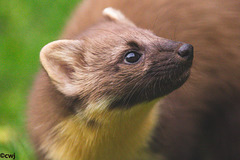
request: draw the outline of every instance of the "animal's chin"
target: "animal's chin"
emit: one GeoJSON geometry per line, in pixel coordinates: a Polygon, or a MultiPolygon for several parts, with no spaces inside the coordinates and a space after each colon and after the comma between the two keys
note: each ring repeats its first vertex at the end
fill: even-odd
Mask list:
{"type": "Polygon", "coordinates": [[[157,79],[149,84],[146,84],[146,86],[142,86],[138,87],[136,87],[140,89],[135,92],[131,92],[134,94],[129,94],[118,100],[112,104],[110,108],[126,108],[124,109],[130,108],[135,105],[139,103],[152,101],[153,100],[164,96],[170,93],[180,87],[185,83],[188,78],[190,74],[190,70],[185,70],[184,72],[177,74],[179,75],[174,75],[174,77],[161,79],[155,78],[157,79]]]}
{"type": "Polygon", "coordinates": [[[164,81],[162,85],[166,87],[162,87],[165,88],[165,93],[163,93],[164,95],[168,94],[182,86],[187,80],[190,75],[190,70],[187,70],[178,75],[173,79],[166,79],[164,84],[164,81]]]}
{"type": "Polygon", "coordinates": [[[185,71],[177,75],[171,76],[173,77],[167,76],[166,77],[166,78],[159,80],[158,81],[156,87],[152,91],[150,90],[148,91],[148,95],[146,94],[144,94],[148,96],[144,97],[148,100],[146,101],[150,101],[156,98],[165,96],[166,95],[172,92],[182,86],[187,80],[190,74],[190,70],[185,70],[185,71]]]}

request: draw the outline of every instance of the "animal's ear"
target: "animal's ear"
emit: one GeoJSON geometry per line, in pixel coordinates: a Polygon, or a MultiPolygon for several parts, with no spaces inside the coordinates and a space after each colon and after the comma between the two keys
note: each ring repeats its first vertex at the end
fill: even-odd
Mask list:
{"type": "Polygon", "coordinates": [[[113,8],[109,7],[107,9],[106,7],[103,11],[103,16],[110,20],[123,23],[130,25],[135,26],[135,24],[124,16],[122,12],[113,8]]]}
{"type": "Polygon", "coordinates": [[[78,40],[59,40],[50,43],[43,47],[40,53],[40,60],[43,67],[58,90],[67,96],[73,96],[77,95],[78,91],[76,86],[75,83],[75,79],[77,78],[74,78],[77,68],[81,65],[81,57],[83,62],[82,48],[82,42],[78,40]]]}

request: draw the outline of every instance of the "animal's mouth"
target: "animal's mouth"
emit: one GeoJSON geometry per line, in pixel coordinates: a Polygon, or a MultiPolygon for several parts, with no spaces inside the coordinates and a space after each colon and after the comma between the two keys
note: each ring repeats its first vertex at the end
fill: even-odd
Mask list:
{"type": "Polygon", "coordinates": [[[190,75],[190,68],[187,69],[181,70],[174,70],[170,71],[170,73],[165,75],[161,78],[164,78],[158,82],[159,84],[159,88],[155,88],[161,90],[160,96],[163,96],[170,93],[176,89],[182,86],[187,80],[190,75]]]}
{"type": "Polygon", "coordinates": [[[188,61],[187,63],[173,63],[166,65],[165,65],[164,69],[159,68],[153,71],[148,73],[145,78],[145,82],[148,82],[144,84],[143,85],[145,94],[143,95],[142,99],[144,99],[144,98],[148,101],[149,101],[156,98],[164,96],[179,88],[180,87],[186,82],[190,75],[190,71],[192,63],[192,61],[188,61]]]}
{"type": "Polygon", "coordinates": [[[170,93],[184,84],[190,75],[190,66],[189,68],[185,68],[184,70],[180,69],[180,70],[176,69],[176,70],[167,71],[163,74],[152,76],[145,77],[145,78],[141,80],[142,82],[141,84],[128,92],[125,97],[116,102],[119,106],[124,106],[127,108],[131,107],[133,105],[146,101],[152,101],[152,100],[157,98],[162,97],[170,93]]]}
{"type": "Polygon", "coordinates": [[[190,67],[184,67],[184,69],[176,70],[172,71],[173,73],[172,77],[173,76],[172,80],[169,81],[174,83],[176,83],[180,82],[178,83],[182,83],[182,81],[185,82],[188,78],[190,75],[190,68],[192,67],[188,66],[190,67]]]}

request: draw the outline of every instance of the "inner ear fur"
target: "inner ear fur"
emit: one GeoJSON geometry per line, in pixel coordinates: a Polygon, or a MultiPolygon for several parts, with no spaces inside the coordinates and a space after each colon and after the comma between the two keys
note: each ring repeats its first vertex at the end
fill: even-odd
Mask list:
{"type": "Polygon", "coordinates": [[[82,42],[78,40],[59,40],[52,42],[43,47],[40,53],[40,60],[43,67],[46,71],[54,85],[56,86],[59,91],[68,96],[74,96],[78,94],[78,91],[76,86],[75,85],[74,77],[73,77],[77,67],[76,64],[77,60],[81,61],[80,60],[79,58],[83,58],[82,53],[82,42]]]}
{"type": "Polygon", "coordinates": [[[126,18],[122,12],[111,7],[107,7],[109,8],[105,8],[102,13],[104,17],[108,19],[109,20],[122,23],[127,24],[133,26],[135,26],[135,24],[127,18],[126,18]]]}

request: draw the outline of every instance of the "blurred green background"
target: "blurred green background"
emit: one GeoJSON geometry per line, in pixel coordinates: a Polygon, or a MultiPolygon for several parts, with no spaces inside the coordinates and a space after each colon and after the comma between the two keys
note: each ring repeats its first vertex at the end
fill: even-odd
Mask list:
{"type": "Polygon", "coordinates": [[[34,160],[34,153],[29,141],[25,127],[26,115],[26,109],[27,97],[31,87],[34,77],[37,72],[40,65],[39,62],[39,53],[42,47],[49,42],[57,40],[66,22],[79,0],[57,0],[53,1],[49,0],[48,1],[32,0],[0,0],[0,153],[15,153],[17,160],[34,160]]]}

